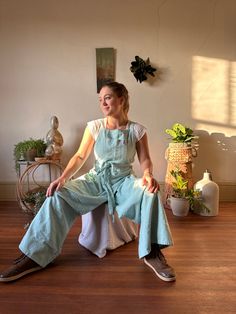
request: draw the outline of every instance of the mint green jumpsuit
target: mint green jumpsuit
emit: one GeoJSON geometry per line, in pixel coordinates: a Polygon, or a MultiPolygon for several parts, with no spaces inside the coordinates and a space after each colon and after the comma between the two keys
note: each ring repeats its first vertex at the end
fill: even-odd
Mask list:
{"type": "Polygon", "coordinates": [[[104,128],[100,130],[94,146],[95,165],[84,177],[68,181],[61,189],[52,196],[47,198],[36,216],[29,227],[19,246],[20,250],[26,255],[43,267],[44,267],[57,257],[60,253],[65,239],[76,218],[91,211],[103,203],[108,202],[109,213],[112,215],[116,209],[119,217],[125,216],[140,225],[139,238],[139,249],[138,247],[139,258],[143,257],[149,253],[151,249],[151,243],[157,243],[162,247],[166,247],[173,244],[171,235],[159,192],[155,193],[149,192],[146,187],[142,185],[142,181],[133,175],[132,166],[136,152],[136,139],[134,135],[134,122],[129,121],[127,129],[123,130],[111,130],[104,128]]]}

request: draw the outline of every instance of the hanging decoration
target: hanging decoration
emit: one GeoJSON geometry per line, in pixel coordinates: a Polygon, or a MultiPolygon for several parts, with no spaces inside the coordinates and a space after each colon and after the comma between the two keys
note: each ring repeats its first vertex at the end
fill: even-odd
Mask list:
{"type": "Polygon", "coordinates": [[[151,75],[153,77],[155,76],[154,72],[157,70],[158,69],[156,69],[150,65],[150,60],[148,57],[146,61],[139,57],[140,56],[135,56],[135,61],[132,61],[131,64],[130,70],[133,74],[137,81],[141,83],[146,80],[148,79],[147,75],[151,75]]]}

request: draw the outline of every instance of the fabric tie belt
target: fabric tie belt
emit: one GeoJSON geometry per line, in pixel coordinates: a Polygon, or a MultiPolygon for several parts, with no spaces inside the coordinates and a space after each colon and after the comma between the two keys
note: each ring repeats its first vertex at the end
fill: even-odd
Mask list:
{"type": "Polygon", "coordinates": [[[114,222],[114,213],[116,206],[115,198],[114,196],[114,192],[112,186],[111,180],[112,172],[111,170],[113,166],[111,163],[106,163],[108,164],[103,165],[103,167],[96,171],[98,176],[100,177],[100,181],[102,185],[102,186],[107,193],[108,201],[108,209],[110,216],[111,214],[114,222]]]}

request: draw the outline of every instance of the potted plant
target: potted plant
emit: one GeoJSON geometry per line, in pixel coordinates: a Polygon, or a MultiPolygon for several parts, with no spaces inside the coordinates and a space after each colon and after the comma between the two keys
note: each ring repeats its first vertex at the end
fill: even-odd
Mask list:
{"type": "Polygon", "coordinates": [[[47,188],[45,187],[40,186],[28,191],[24,194],[20,200],[19,198],[20,205],[24,213],[28,214],[28,222],[25,224],[24,229],[27,229],[35,216],[38,212],[46,198],[46,192],[47,188]]]}
{"type": "Polygon", "coordinates": [[[165,153],[165,158],[168,162],[165,181],[165,194],[166,206],[169,207],[167,200],[173,193],[172,188],[172,184],[173,178],[171,175],[171,171],[174,169],[179,168],[182,170],[184,179],[187,180],[188,178],[188,187],[189,189],[193,187],[192,170],[192,159],[197,156],[197,151],[195,146],[192,142],[193,140],[198,138],[194,133],[192,129],[180,123],[176,123],[169,129],[164,130],[166,133],[171,136],[171,141],[168,146],[165,153]]]}
{"type": "Polygon", "coordinates": [[[36,139],[30,138],[30,139],[22,141],[16,144],[14,148],[14,152],[15,168],[17,172],[19,168],[18,161],[24,161],[22,160],[31,161],[35,160],[35,157],[43,157],[45,154],[45,152],[47,145],[43,139],[36,139]]]}
{"type": "Polygon", "coordinates": [[[195,189],[191,188],[188,188],[188,180],[184,179],[183,174],[179,169],[175,170],[172,170],[170,173],[174,180],[172,184],[173,192],[169,200],[172,211],[174,215],[179,216],[184,216],[188,215],[189,210],[192,210],[194,213],[209,212],[209,208],[205,206],[205,205],[202,200],[200,190],[195,189]]]}
{"type": "Polygon", "coordinates": [[[27,192],[23,202],[27,204],[27,208],[25,211],[34,217],[35,216],[42,205],[46,198],[46,194],[47,188],[45,187],[38,187],[40,188],[36,188],[27,192]],[[30,212],[29,210],[28,208],[30,208],[30,212]]]}
{"type": "Polygon", "coordinates": [[[172,190],[173,190],[172,194],[169,199],[170,205],[171,208],[174,215],[179,216],[185,216],[187,215],[189,211],[190,203],[188,197],[189,190],[188,187],[188,180],[185,180],[180,170],[172,170],[170,173],[174,180],[172,184],[172,190]]]}
{"type": "Polygon", "coordinates": [[[174,123],[171,129],[167,129],[164,131],[172,137],[172,142],[175,143],[184,143],[190,145],[192,140],[197,138],[198,137],[193,134],[193,130],[190,128],[183,125],[179,123],[174,123]]]}

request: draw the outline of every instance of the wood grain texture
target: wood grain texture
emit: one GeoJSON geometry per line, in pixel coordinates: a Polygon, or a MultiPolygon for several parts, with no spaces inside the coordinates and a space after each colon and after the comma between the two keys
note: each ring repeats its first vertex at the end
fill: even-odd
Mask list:
{"type": "MultiPolygon", "coordinates": [[[[160,280],[153,273],[137,256],[137,241],[131,243],[111,252],[103,259],[98,258],[77,244],[77,237],[81,228],[80,218],[76,221],[65,242],[62,253],[53,264],[44,270],[33,274],[13,283],[0,283],[0,314],[24,313],[41,314],[73,314],[130,313],[137,314],[146,313],[150,314],[159,313],[178,314],[209,313],[216,314],[236,312],[236,203],[221,203],[219,217],[203,217],[192,214],[183,218],[174,217],[170,210],[166,210],[175,243],[174,247],[164,250],[168,262],[175,268],[178,280],[174,283],[167,283],[160,280]]],[[[0,202],[0,270],[4,270],[19,253],[17,246],[24,233],[23,225],[26,221],[25,216],[19,208],[16,202],[0,202]]]]}

